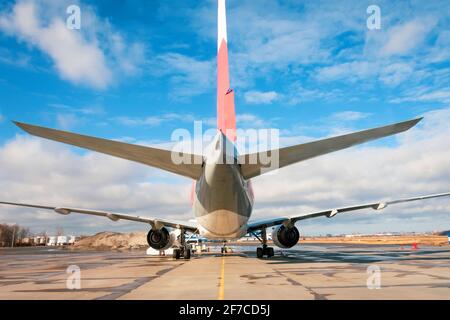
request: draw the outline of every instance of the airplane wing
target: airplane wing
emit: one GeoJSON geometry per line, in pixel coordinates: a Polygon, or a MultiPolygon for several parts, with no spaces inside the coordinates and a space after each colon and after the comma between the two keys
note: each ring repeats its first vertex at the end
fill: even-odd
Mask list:
{"type": "Polygon", "coordinates": [[[172,159],[172,151],[130,144],[83,135],[17,122],[13,122],[19,127],[30,134],[40,137],[68,144],[121,158],[152,166],[158,168],[187,177],[198,180],[202,173],[202,169],[203,157],[199,155],[176,152],[178,159],[188,160],[180,164],[176,164],[172,159]]]}
{"type": "Polygon", "coordinates": [[[380,210],[385,208],[389,205],[408,202],[428,199],[447,196],[450,196],[450,192],[446,192],[448,193],[443,193],[402,199],[387,201],[376,202],[358,205],[339,208],[330,209],[321,211],[313,212],[295,216],[287,217],[280,217],[271,219],[267,219],[251,222],[248,223],[248,232],[259,230],[273,226],[284,224],[286,226],[293,226],[297,221],[302,220],[314,218],[324,216],[330,218],[335,216],[340,213],[348,212],[353,211],[370,208],[376,210],[380,210]]]}
{"type": "Polygon", "coordinates": [[[63,215],[67,215],[74,212],[77,213],[91,215],[100,216],[108,218],[113,221],[126,220],[145,223],[150,224],[152,228],[159,229],[165,226],[168,227],[187,230],[185,231],[195,232],[199,231],[196,225],[188,223],[184,223],[172,220],[161,219],[157,218],[151,218],[131,215],[112,212],[93,210],[75,208],[67,207],[58,207],[38,205],[22,203],[8,202],[4,202],[0,201],[0,204],[19,206],[51,210],[63,215]]]}
{"type": "Polygon", "coordinates": [[[271,170],[277,169],[318,156],[347,148],[352,146],[406,131],[416,125],[422,118],[406,121],[376,128],[352,133],[288,147],[239,156],[238,160],[241,165],[241,171],[244,178],[249,179],[253,177],[258,176],[271,170]],[[275,157],[280,161],[276,167],[271,163],[264,163],[268,157],[275,157]]]}

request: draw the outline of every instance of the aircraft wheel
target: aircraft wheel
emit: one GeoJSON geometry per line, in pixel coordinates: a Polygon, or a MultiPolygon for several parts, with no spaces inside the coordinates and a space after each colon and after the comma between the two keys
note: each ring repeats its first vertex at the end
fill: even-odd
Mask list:
{"type": "Polygon", "coordinates": [[[268,258],[273,257],[274,255],[274,249],[273,247],[269,247],[267,248],[267,252],[266,254],[268,258]]]}
{"type": "Polygon", "coordinates": [[[189,260],[191,256],[191,250],[189,248],[185,248],[183,254],[183,256],[185,260],[189,260]]]}
{"type": "Polygon", "coordinates": [[[256,252],[257,256],[257,258],[262,258],[263,256],[263,248],[259,247],[258,247],[256,252]]]}
{"type": "Polygon", "coordinates": [[[179,249],[174,249],[173,252],[173,258],[178,260],[179,259],[180,259],[181,254],[181,250],[179,249]]]}

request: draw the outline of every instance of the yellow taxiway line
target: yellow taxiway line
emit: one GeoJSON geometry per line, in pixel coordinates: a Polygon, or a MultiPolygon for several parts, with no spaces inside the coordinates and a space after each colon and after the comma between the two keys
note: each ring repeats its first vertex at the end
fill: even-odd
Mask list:
{"type": "Polygon", "coordinates": [[[225,257],[222,257],[221,268],[219,282],[218,300],[224,300],[224,287],[225,269],[225,257]]]}

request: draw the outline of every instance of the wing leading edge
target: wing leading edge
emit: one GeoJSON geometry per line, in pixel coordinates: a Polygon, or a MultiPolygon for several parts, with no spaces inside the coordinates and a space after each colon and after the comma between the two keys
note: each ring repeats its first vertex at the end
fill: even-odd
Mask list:
{"type": "Polygon", "coordinates": [[[35,208],[42,209],[52,210],[60,214],[67,215],[71,213],[77,213],[91,215],[100,216],[108,218],[113,221],[124,220],[139,222],[150,224],[152,228],[157,229],[164,227],[169,227],[173,228],[182,229],[192,232],[196,232],[198,229],[196,225],[187,223],[179,222],[174,220],[170,220],[155,218],[151,218],[132,215],[117,213],[113,212],[93,210],[76,208],[66,207],[59,207],[39,205],[22,203],[8,202],[4,202],[0,201],[0,204],[35,208]]]}
{"type": "Polygon", "coordinates": [[[401,199],[388,201],[384,201],[369,203],[358,205],[339,208],[330,209],[321,211],[313,212],[295,216],[287,217],[282,217],[270,219],[267,219],[251,222],[248,225],[248,232],[283,224],[287,226],[293,226],[297,221],[319,217],[324,216],[331,218],[335,216],[340,213],[348,212],[353,211],[364,209],[371,208],[375,210],[381,210],[385,208],[389,205],[408,202],[428,199],[442,197],[446,196],[450,196],[450,192],[442,193],[401,199]]]}

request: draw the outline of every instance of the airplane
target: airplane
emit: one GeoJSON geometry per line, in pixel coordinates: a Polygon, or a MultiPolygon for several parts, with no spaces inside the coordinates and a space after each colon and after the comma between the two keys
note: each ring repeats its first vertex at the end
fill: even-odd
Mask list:
{"type": "MultiPolygon", "coordinates": [[[[450,192],[386,201],[381,201],[287,216],[252,221],[250,219],[254,203],[254,196],[251,179],[271,170],[263,160],[267,152],[261,152],[239,155],[236,146],[236,120],[234,100],[234,92],[230,86],[228,62],[228,47],[226,9],[225,0],[218,0],[218,33],[217,72],[217,132],[205,154],[198,154],[179,152],[188,161],[174,164],[172,151],[126,143],[89,136],[18,122],[13,122],[29,134],[121,158],[157,168],[192,179],[193,211],[197,222],[182,222],[161,218],[152,218],[106,211],[2,201],[1,204],[52,210],[63,215],[76,213],[106,217],[113,221],[126,220],[144,223],[151,226],[146,238],[149,246],[157,250],[164,250],[173,247],[174,258],[190,259],[191,252],[186,240],[186,233],[198,234],[212,240],[226,241],[239,239],[247,234],[254,234],[263,245],[256,249],[257,258],[270,257],[274,256],[274,248],[267,245],[267,228],[273,227],[272,240],[275,245],[281,248],[290,248],[298,244],[300,233],[295,224],[299,221],[320,217],[332,218],[341,213],[365,209],[381,210],[390,205],[447,196],[450,192]]],[[[415,126],[423,118],[419,118],[384,126],[278,149],[269,150],[269,152],[278,155],[279,164],[277,169],[316,157],[363,143],[403,132],[415,126]]]]}

